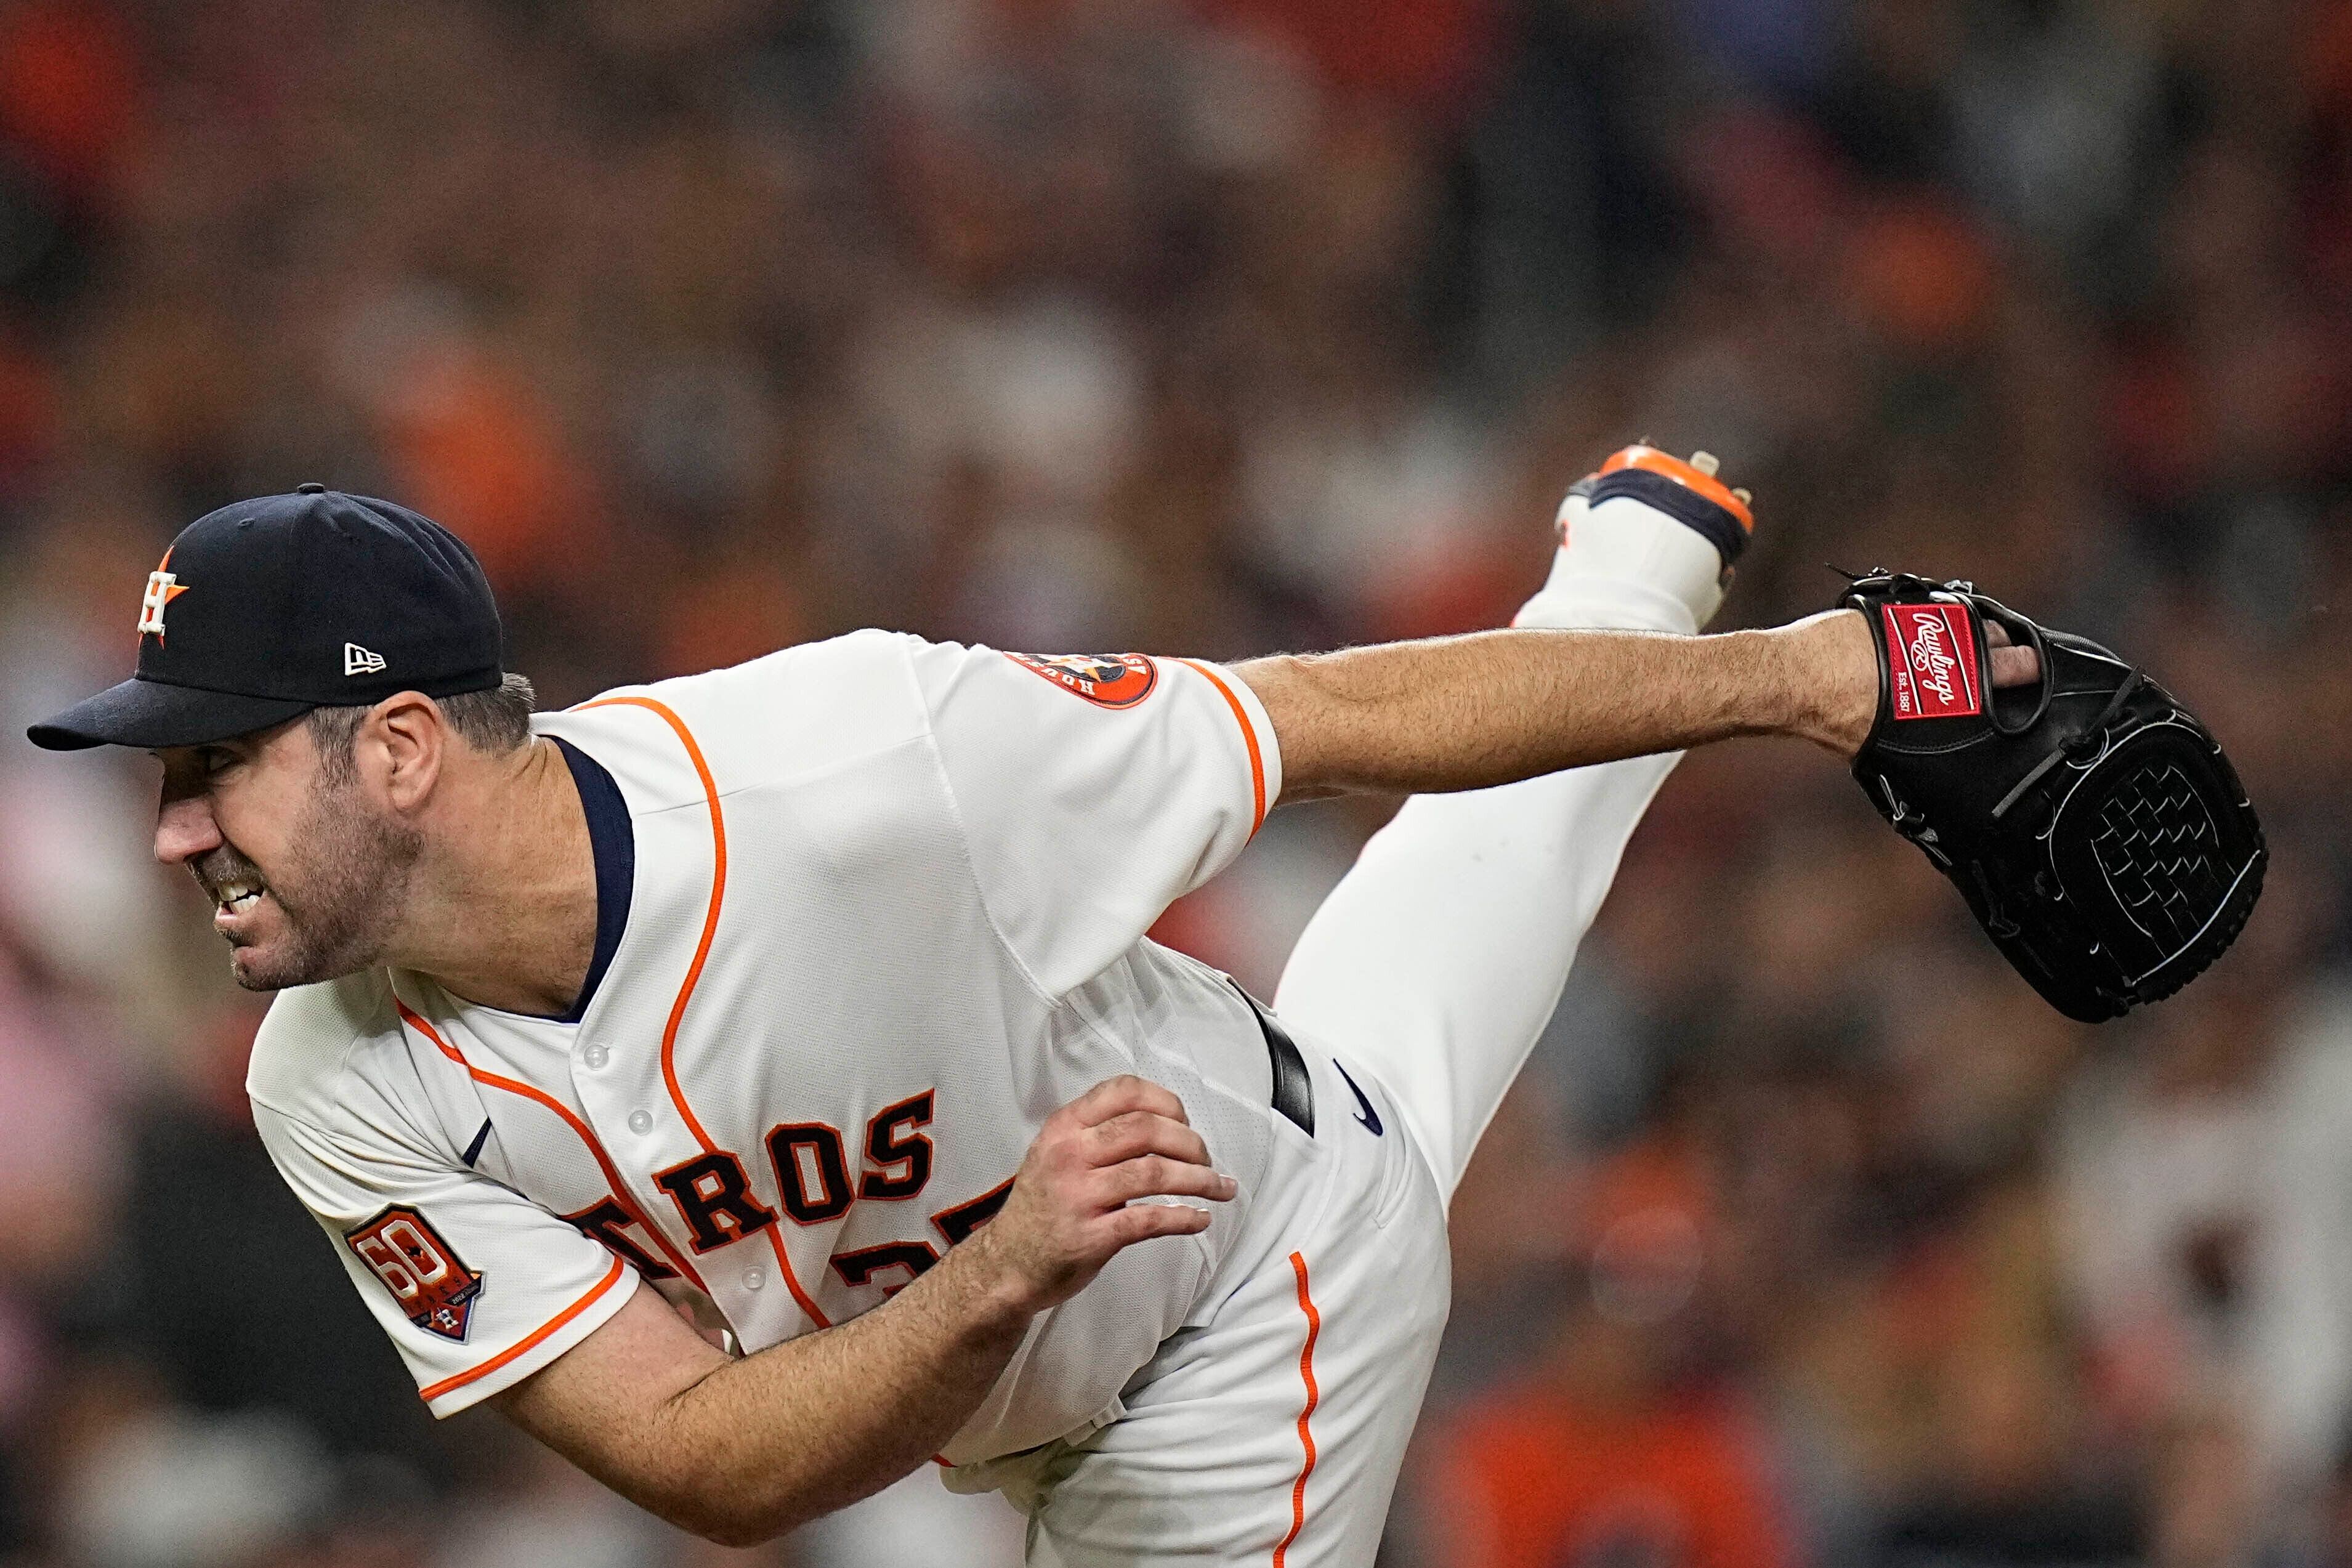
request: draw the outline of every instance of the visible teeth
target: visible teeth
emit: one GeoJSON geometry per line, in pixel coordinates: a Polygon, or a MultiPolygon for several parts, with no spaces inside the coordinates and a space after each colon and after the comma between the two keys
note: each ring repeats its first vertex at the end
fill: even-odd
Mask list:
{"type": "Polygon", "coordinates": [[[216,890],[216,897],[220,907],[234,911],[257,899],[264,889],[257,883],[241,881],[221,885],[216,890]]]}

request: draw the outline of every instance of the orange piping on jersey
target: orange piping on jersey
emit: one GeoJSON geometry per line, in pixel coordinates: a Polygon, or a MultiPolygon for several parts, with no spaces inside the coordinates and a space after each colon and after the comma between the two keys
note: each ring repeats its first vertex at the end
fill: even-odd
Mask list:
{"type": "MultiPolygon", "coordinates": [[[[615,697],[583,703],[574,711],[614,705],[635,705],[658,715],[680,740],[705,792],[713,839],[714,864],[710,899],[697,951],[671,1010],[662,1038],[660,1059],[665,1081],[673,1104],[706,1154],[719,1152],[688,1101],[674,1068],[674,1051],[679,1026],[711,949],[723,902],[727,868],[727,848],[722,808],[716,784],[700,747],[677,714],[669,706],[647,697],[615,697]]],[[[830,1321],[803,1289],[793,1268],[778,1226],[763,1227],[788,1289],[805,1314],[817,1328],[830,1327],[830,1321]]]]}
{"type": "Polygon", "coordinates": [[[582,1297],[526,1338],[478,1366],[420,1390],[420,1397],[428,1404],[445,1394],[473,1382],[502,1367],[544,1341],[583,1312],[621,1279],[625,1266],[615,1255],[605,1276],[582,1297]]]}
{"type": "Polygon", "coordinates": [[[1300,1371],[1307,1398],[1297,1424],[1305,1458],[1292,1492],[1292,1521],[1289,1530],[1273,1553],[1272,1568],[1284,1568],[1287,1551],[1303,1529],[1306,1489],[1317,1463],[1317,1451],[1309,1425],[1320,1394],[1311,1365],[1321,1321],[1309,1294],[1308,1271],[1302,1253],[1295,1252],[1288,1258],[1297,1278],[1297,1297],[1308,1326],[1300,1358],[1300,1371]]]}
{"type": "Polygon", "coordinates": [[[1184,658],[1180,661],[1199,672],[1213,684],[1223,698],[1241,728],[1252,775],[1254,818],[1251,832],[1252,837],[1263,824],[1267,809],[1265,771],[1259,742],[1244,706],[1224,680],[1210,667],[1198,660],[1184,658]]]}
{"type": "Polygon", "coordinates": [[[677,1251],[664,1234],[637,1205],[590,1127],[566,1105],[532,1085],[476,1068],[425,1020],[395,996],[395,1005],[401,1017],[430,1040],[444,1056],[461,1066],[475,1081],[529,1099],[552,1111],[584,1142],[610,1185],[612,1197],[647,1235],[681,1273],[708,1296],[710,1291],[688,1260],[677,1251]]]}

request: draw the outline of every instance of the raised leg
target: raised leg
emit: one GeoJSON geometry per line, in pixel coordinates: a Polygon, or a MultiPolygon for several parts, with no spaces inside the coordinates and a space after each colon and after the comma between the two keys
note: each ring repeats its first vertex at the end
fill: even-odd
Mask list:
{"type": "MultiPolygon", "coordinates": [[[[1556,1005],[1579,945],[1606,897],[1629,837],[1679,753],[1573,770],[1492,790],[1412,798],[1370,843],[1307,928],[1282,978],[1275,1007],[1288,1022],[1371,1066],[1401,1100],[1447,1195],[1556,1005]]],[[[1547,584],[1517,616],[1515,625],[1696,632],[1715,612],[1726,563],[1747,537],[1746,498],[1722,489],[1703,457],[1690,465],[1639,447],[1622,453],[1562,506],[1563,541],[1547,584]]]]}

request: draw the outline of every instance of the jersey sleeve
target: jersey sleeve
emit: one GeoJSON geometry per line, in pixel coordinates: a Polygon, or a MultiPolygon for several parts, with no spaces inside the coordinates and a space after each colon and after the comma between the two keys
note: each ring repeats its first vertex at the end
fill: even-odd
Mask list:
{"type": "Polygon", "coordinates": [[[1247,846],[1280,788],[1280,759],[1272,726],[1255,694],[1228,669],[1202,661],[1129,655],[1040,657],[905,639],[977,881],[999,932],[1041,990],[1055,997],[1093,977],[1141,937],[1171,902],[1213,878],[1247,846]]]}
{"type": "Polygon", "coordinates": [[[635,1288],[635,1272],[589,1237],[488,1177],[406,1144],[358,1113],[331,1131],[255,1102],[255,1122],[281,1176],[326,1232],[353,1285],[401,1354],[433,1415],[444,1418],[520,1381],[563,1354],[616,1312],[635,1288]]]}

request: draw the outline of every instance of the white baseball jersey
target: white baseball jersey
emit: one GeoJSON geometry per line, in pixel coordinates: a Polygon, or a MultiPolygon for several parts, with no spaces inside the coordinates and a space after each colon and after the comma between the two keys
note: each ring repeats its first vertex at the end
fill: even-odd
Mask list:
{"type": "Polygon", "coordinates": [[[1032,1447],[1114,1415],[1121,1384],[1192,1315],[1243,1225],[1270,1153],[1267,1048],[1251,1005],[1219,973],[1141,939],[1167,903],[1215,874],[1246,845],[1281,784],[1275,734],[1249,688],[1216,666],[1168,658],[1035,658],[867,631],[705,675],[615,692],[534,723],[608,773],[621,805],[603,822],[585,781],[604,917],[626,912],[575,1021],[520,1016],[461,1001],[420,974],[377,971],[281,994],[261,1029],[247,1082],[258,1128],[282,1175],[319,1220],[437,1415],[460,1410],[547,1365],[618,1310],[641,1275],[674,1297],[705,1296],[749,1351],[870,1310],[993,1213],[1044,1118],[1105,1077],[1133,1071],[1173,1089],[1241,1194],[1201,1237],[1154,1239],[1118,1255],[1096,1287],[1039,1321],[995,1393],[947,1451],[960,1464],[1032,1447]]]}

